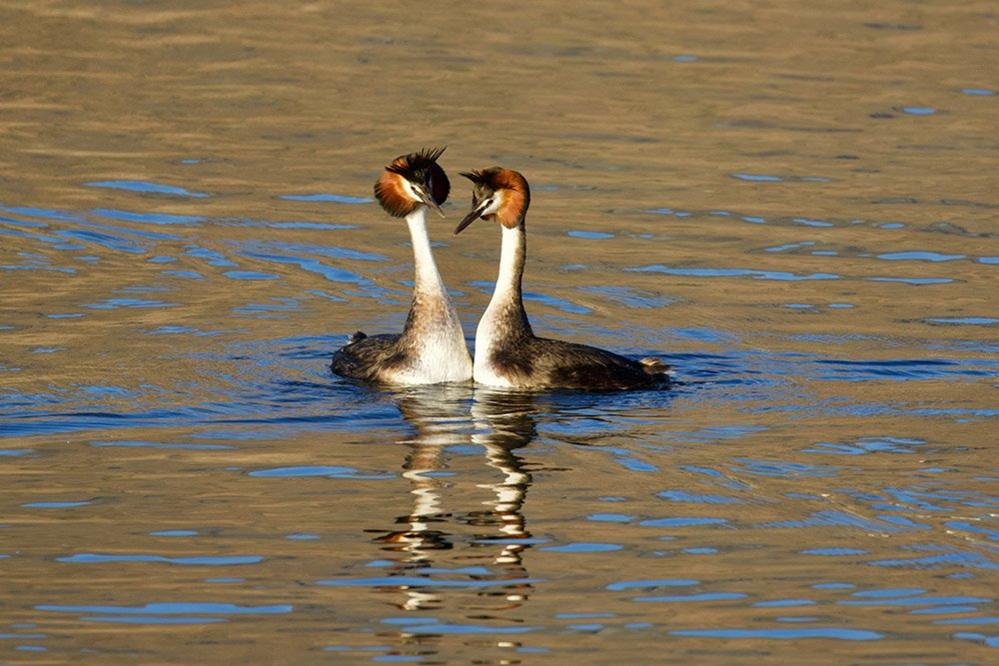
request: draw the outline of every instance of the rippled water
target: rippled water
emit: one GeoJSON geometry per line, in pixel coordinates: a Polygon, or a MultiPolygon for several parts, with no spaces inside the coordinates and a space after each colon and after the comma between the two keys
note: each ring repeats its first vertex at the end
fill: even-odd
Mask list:
{"type": "MultiPolygon", "coordinates": [[[[999,215],[996,125],[999,16],[991,3],[903,2],[806,7],[800,3],[577,3],[571,14],[558,3],[398,5],[246,2],[231,8],[169,3],[5,2],[0,22],[0,662],[385,662],[434,663],[995,663],[997,636],[996,420],[999,415],[999,215]],[[398,331],[408,307],[412,263],[404,229],[373,205],[369,188],[386,160],[422,145],[447,144],[443,165],[451,172],[498,163],[523,171],[533,186],[526,299],[537,331],[638,355],[664,354],[681,380],[670,393],[512,395],[463,387],[378,391],[328,375],[328,355],[354,331],[398,331]]],[[[433,225],[438,257],[470,334],[492,288],[499,243],[488,225],[451,237],[469,195],[457,176],[448,221],[433,225]]]]}

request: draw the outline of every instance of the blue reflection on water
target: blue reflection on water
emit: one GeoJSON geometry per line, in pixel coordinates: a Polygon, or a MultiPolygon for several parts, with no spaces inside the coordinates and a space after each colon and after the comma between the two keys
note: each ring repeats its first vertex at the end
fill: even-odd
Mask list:
{"type": "Polygon", "coordinates": [[[724,525],[728,523],[727,519],[715,517],[671,517],[669,518],[653,519],[643,520],[639,524],[646,527],[681,527],[711,525],[724,525]]]}
{"type": "Polygon", "coordinates": [[[243,254],[249,257],[280,264],[296,265],[303,270],[321,275],[328,280],[334,282],[349,283],[366,286],[374,286],[372,281],[346,269],[327,265],[317,259],[285,255],[281,255],[247,251],[243,254]]]}
{"type": "Polygon", "coordinates": [[[220,566],[258,564],[265,559],[260,556],[207,556],[171,557],[149,554],[111,554],[79,553],[69,556],[55,558],[58,562],[87,564],[94,563],[133,562],[149,562],[164,563],[191,566],[220,566]]]}
{"type": "Polygon", "coordinates": [[[953,634],[953,637],[959,639],[980,642],[990,647],[999,648],[999,635],[989,636],[983,634],[971,632],[958,632],[953,634]]]}
{"type": "Polygon", "coordinates": [[[917,447],[927,444],[925,440],[912,438],[886,437],[862,437],[853,443],[841,443],[819,442],[814,447],[803,449],[804,453],[831,455],[859,455],[880,453],[903,454],[910,454],[916,452],[917,447]]]}
{"type": "Polygon", "coordinates": [[[621,550],[622,546],[616,544],[604,543],[592,543],[580,542],[578,543],[573,543],[557,546],[550,546],[541,548],[538,550],[545,551],[563,553],[588,553],[609,552],[621,550]]]}
{"type": "Polygon", "coordinates": [[[578,230],[571,230],[566,233],[570,237],[584,239],[598,240],[611,238],[615,237],[613,233],[578,230]]]}
{"type": "Polygon", "coordinates": [[[243,270],[236,270],[232,271],[226,271],[222,274],[230,279],[245,280],[276,280],[280,279],[280,276],[274,274],[255,271],[243,270]]]}
{"type": "Polygon", "coordinates": [[[132,298],[111,298],[98,303],[83,304],[82,307],[98,310],[109,310],[121,308],[155,308],[176,307],[177,303],[172,303],[156,300],[132,298]]]}
{"type": "Polygon", "coordinates": [[[826,273],[798,274],[784,271],[770,271],[755,269],[725,268],[685,268],[673,267],[660,264],[647,266],[630,268],[624,270],[634,272],[649,272],[688,277],[750,277],[754,279],[784,281],[835,280],[840,278],[838,274],[826,273]]]}
{"type": "Polygon", "coordinates": [[[313,255],[336,259],[371,262],[385,262],[390,259],[383,254],[358,250],[330,245],[315,245],[274,241],[263,241],[255,240],[238,243],[245,251],[246,256],[264,259],[272,258],[271,252],[276,251],[298,255],[313,255]]]}
{"type": "Polygon", "coordinates": [[[682,587],[698,585],[700,581],[693,579],[648,579],[644,580],[635,580],[615,582],[607,585],[606,589],[613,591],[619,591],[633,589],[650,589],[660,587],[682,587]]]}
{"type": "Polygon", "coordinates": [[[209,194],[198,192],[193,192],[181,187],[138,180],[110,180],[106,181],[97,181],[85,183],[89,187],[115,189],[142,193],[161,194],[193,198],[207,198],[209,194]]]}
{"type": "MultiPolygon", "coordinates": [[[[861,555],[867,553],[868,551],[861,549],[842,547],[832,547],[828,548],[818,548],[802,550],[801,553],[807,555],[830,556],[840,556],[861,555]]],[[[804,526],[804,521],[800,524],[804,526]]]]}
{"type": "Polygon", "coordinates": [[[92,501],[52,501],[48,502],[33,502],[20,505],[25,508],[43,508],[50,509],[71,508],[75,508],[90,505],[92,501]]]}
{"type": "Polygon", "coordinates": [[[923,321],[933,324],[952,325],[976,325],[989,326],[999,324],[999,318],[989,317],[939,317],[935,318],[928,318],[923,321]]]}
{"type": "Polygon", "coordinates": [[[657,496],[669,501],[678,502],[700,503],[709,504],[738,504],[742,503],[740,499],[720,495],[698,494],[680,490],[668,490],[657,493],[657,496]]]}
{"type": "Polygon", "coordinates": [[[186,537],[199,535],[196,530],[161,530],[159,531],[150,532],[150,536],[169,537],[186,537]]]}
{"type": "Polygon", "coordinates": [[[944,254],[926,251],[909,251],[907,252],[900,252],[886,253],[878,255],[878,259],[897,261],[907,260],[916,261],[941,262],[951,261],[966,258],[966,255],[952,254],[944,254]]]}
{"type": "Polygon", "coordinates": [[[869,277],[864,279],[874,282],[901,283],[919,286],[920,285],[935,285],[952,283],[954,280],[950,278],[903,277],[880,276],[878,277],[869,277]]]}
{"type": "Polygon", "coordinates": [[[726,601],[742,599],[747,597],[745,593],[725,592],[706,592],[696,594],[684,595],[639,596],[632,599],[632,601],[639,602],[666,603],[680,603],[695,602],[718,601],[726,601]]]}
{"type": "Polygon", "coordinates": [[[157,213],[135,212],[101,208],[90,211],[91,215],[124,221],[160,225],[195,225],[203,222],[207,219],[202,216],[157,213]]]}
{"type": "Polygon", "coordinates": [[[976,604],[992,603],[994,599],[986,597],[956,596],[906,596],[902,597],[889,597],[841,600],[836,603],[842,605],[871,606],[898,606],[976,604]]]}
{"type": "Polygon", "coordinates": [[[733,173],[729,175],[736,179],[753,182],[780,182],[784,180],[780,176],[765,174],[733,173]]]}
{"type": "Polygon", "coordinates": [[[653,309],[660,308],[672,303],[674,299],[661,295],[644,292],[627,287],[619,286],[578,286],[577,290],[586,293],[600,296],[630,308],[641,309],[653,309]]]}
{"type": "Polygon", "coordinates": [[[396,474],[362,474],[356,468],[332,466],[300,466],[259,470],[249,472],[249,476],[273,478],[306,477],[343,478],[358,479],[379,479],[394,478],[396,474]]]}
{"type": "Polygon", "coordinates": [[[731,639],[760,639],[797,640],[811,638],[846,640],[854,641],[879,640],[883,638],[882,634],[873,631],[832,627],[809,627],[798,629],[705,629],[671,630],[669,635],[692,637],[701,637],[731,639]]]}
{"type": "MultiPolygon", "coordinates": [[[[530,292],[524,291],[523,296],[524,301],[541,303],[547,306],[556,308],[565,312],[575,314],[588,314],[592,311],[588,307],[582,306],[567,300],[539,292],[530,292]]],[[[492,293],[495,286],[494,282],[480,280],[477,280],[466,283],[470,286],[478,288],[483,293],[492,293]]]]}
{"type": "Polygon", "coordinates": [[[994,562],[981,553],[964,551],[966,552],[954,552],[937,555],[913,558],[892,558],[876,560],[867,563],[873,566],[897,568],[931,569],[953,566],[961,566],[975,569],[992,570],[999,570],[999,563],[994,562]]]}

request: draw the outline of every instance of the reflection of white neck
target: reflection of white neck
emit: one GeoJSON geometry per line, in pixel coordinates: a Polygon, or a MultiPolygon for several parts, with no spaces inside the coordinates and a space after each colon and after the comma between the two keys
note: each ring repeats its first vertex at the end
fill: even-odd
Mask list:
{"type": "Polygon", "coordinates": [[[424,293],[442,294],[446,300],[447,295],[434,258],[427,229],[427,207],[423,205],[418,205],[415,211],[405,217],[409,229],[414,256],[415,272],[415,290],[424,293]]]}

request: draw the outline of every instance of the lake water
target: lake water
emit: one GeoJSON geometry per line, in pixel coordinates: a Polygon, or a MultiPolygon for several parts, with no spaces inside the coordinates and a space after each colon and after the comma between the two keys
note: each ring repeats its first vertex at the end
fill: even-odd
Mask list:
{"type": "Polygon", "coordinates": [[[999,344],[998,13],[990,2],[736,2],[520,3],[246,3],[72,2],[22,0],[0,10],[0,663],[646,663],[985,664],[999,661],[997,470],[999,344]],[[385,163],[400,153],[442,143],[454,188],[447,220],[431,223],[439,262],[470,336],[495,279],[499,233],[483,222],[453,238],[471,191],[456,172],[500,163],[530,179],[528,308],[538,332],[638,355],[662,354],[680,380],[671,392],[511,395],[463,387],[386,390],[351,385],[328,374],[329,355],[354,331],[397,332],[408,309],[412,263],[405,227],[371,202],[371,186],[385,163]]]}

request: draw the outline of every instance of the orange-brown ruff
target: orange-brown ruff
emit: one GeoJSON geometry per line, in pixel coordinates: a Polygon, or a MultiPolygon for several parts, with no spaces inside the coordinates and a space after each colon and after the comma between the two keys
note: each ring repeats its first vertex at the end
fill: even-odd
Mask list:
{"type": "Polygon", "coordinates": [[[406,190],[404,181],[421,182],[425,179],[429,182],[428,192],[438,205],[446,201],[450,190],[450,184],[446,174],[437,163],[437,159],[443,154],[445,148],[434,148],[398,157],[387,166],[374,187],[374,195],[386,212],[395,217],[404,217],[414,212],[421,202],[413,199],[406,190]]]}
{"type": "Polygon", "coordinates": [[[530,191],[526,179],[516,171],[495,167],[461,174],[473,182],[472,210],[455,229],[457,234],[477,219],[496,220],[501,225],[502,239],[500,266],[493,296],[478,325],[475,344],[474,375],[476,383],[509,388],[532,389],[619,390],[669,385],[669,367],[657,359],[648,358],[637,361],[594,347],[535,336],[524,308],[521,285],[526,256],[526,213],[530,203],[530,191]]]}
{"type": "Polygon", "coordinates": [[[466,381],[472,377],[472,364],[458,317],[438,271],[432,252],[426,226],[427,208],[439,211],[451,188],[446,174],[436,161],[444,151],[440,148],[401,156],[387,166],[374,187],[375,197],[392,217],[405,218],[410,233],[414,254],[415,274],[412,304],[402,333],[370,336],[358,331],[332,358],[330,370],[342,376],[367,381],[397,384],[426,384],[466,381]]]}

